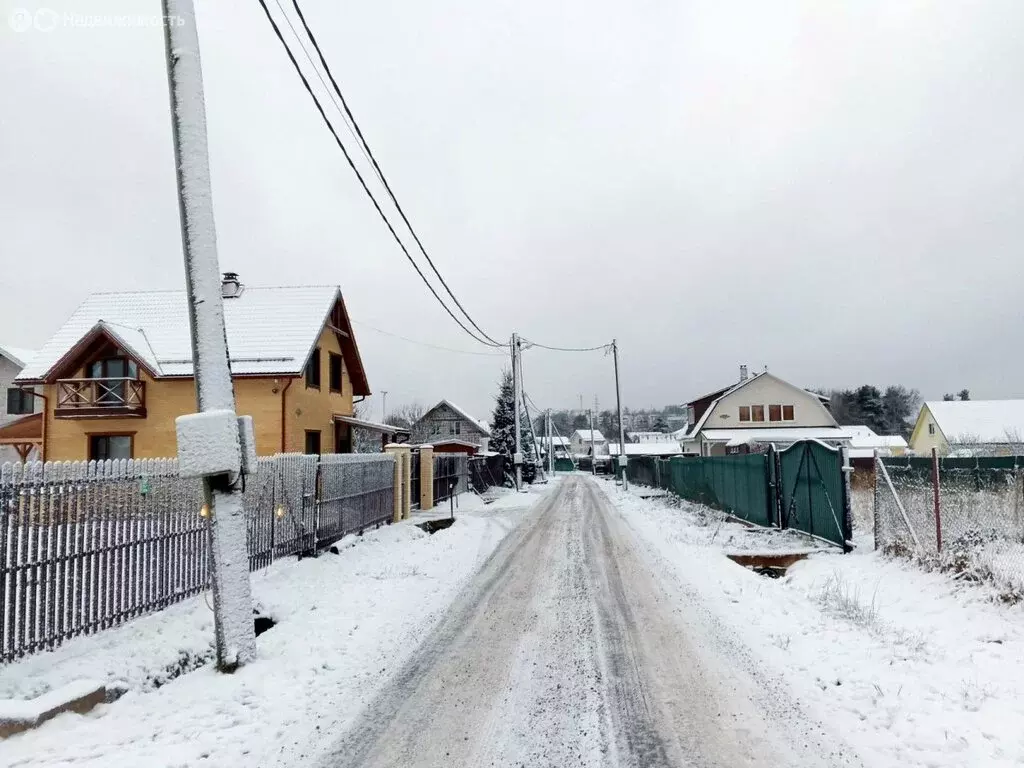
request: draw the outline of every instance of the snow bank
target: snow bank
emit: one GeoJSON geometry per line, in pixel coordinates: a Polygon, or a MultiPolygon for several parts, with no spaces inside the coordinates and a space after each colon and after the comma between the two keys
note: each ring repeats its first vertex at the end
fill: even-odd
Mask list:
{"type": "MultiPolygon", "coordinates": [[[[747,550],[761,547],[750,540],[761,536],[718,524],[714,514],[690,504],[678,509],[608,488],[626,523],[649,545],[648,552],[671,581],[680,600],[707,612],[718,631],[717,643],[739,648],[731,657],[752,659],[761,674],[778,678],[818,719],[831,724],[868,766],[1016,766],[1024,764],[1024,700],[1017,692],[1024,689],[1024,632],[1021,609],[994,605],[984,590],[958,587],[942,575],[925,573],[867,550],[844,556],[833,551],[817,552],[790,568],[784,579],[766,579],[725,559],[722,551],[740,545],[747,550]]],[[[763,536],[766,548],[774,548],[780,537],[771,533],[763,536]]]]}
{"type": "Polygon", "coordinates": [[[204,760],[215,766],[291,765],[308,763],[346,726],[398,668],[449,607],[456,594],[539,494],[539,489],[525,494],[504,494],[496,503],[472,511],[468,494],[460,498],[460,513],[452,528],[430,537],[408,522],[339,541],[340,554],[313,559],[280,561],[252,577],[256,603],[279,623],[257,639],[258,659],[231,675],[216,674],[211,663],[160,687],[161,669],[212,653],[212,616],[203,596],[113,630],[73,641],[54,652],[38,655],[0,671],[0,696],[29,698],[85,675],[130,689],[118,702],[98,707],[90,716],[63,715],[35,730],[0,742],[0,764],[21,766],[112,765],[181,766],[204,760]]]}

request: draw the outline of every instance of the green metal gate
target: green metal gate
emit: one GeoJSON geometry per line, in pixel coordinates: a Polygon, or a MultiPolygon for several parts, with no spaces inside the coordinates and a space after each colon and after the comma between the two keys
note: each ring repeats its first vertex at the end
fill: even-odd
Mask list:
{"type": "Polygon", "coordinates": [[[817,441],[809,440],[796,443],[777,454],[777,472],[779,491],[779,523],[781,528],[794,528],[839,545],[849,552],[852,535],[852,520],[846,474],[843,470],[841,452],[817,441]]]}

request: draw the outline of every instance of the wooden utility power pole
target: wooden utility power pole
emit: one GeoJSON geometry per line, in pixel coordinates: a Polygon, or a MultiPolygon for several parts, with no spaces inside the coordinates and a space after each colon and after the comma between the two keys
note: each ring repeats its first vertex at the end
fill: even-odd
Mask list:
{"type": "Polygon", "coordinates": [[[221,277],[218,262],[208,154],[206,118],[200,54],[195,12],[192,0],[162,0],[166,59],[168,72],[173,139],[197,405],[203,417],[218,417],[235,423],[234,446],[230,445],[231,430],[211,436],[208,452],[239,456],[235,471],[203,475],[211,550],[213,602],[218,670],[229,671],[255,658],[255,640],[246,541],[247,523],[243,505],[240,478],[242,452],[235,414],[235,403],[225,331],[221,277]]]}

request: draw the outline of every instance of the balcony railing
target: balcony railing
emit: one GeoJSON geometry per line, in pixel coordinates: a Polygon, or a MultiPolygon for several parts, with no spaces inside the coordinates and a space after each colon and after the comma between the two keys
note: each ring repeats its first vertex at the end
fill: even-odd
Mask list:
{"type": "Polygon", "coordinates": [[[128,378],[105,378],[103,379],[65,379],[57,381],[57,399],[54,415],[58,418],[82,418],[106,416],[126,416],[145,417],[145,383],[140,380],[128,378]]]}

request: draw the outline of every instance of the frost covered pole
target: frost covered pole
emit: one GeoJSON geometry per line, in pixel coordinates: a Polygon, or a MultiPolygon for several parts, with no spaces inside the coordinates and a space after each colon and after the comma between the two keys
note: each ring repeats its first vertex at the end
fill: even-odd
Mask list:
{"type": "Polygon", "coordinates": [[[613,339],[612,346],[614,366],[617,410],[620,452],[618,461],[621,469],[623,488],[628,490],[628,481],[626,475],[627,460],[624,433],[625,432],[623,420],[619,380],[619,369],[618,360],[617,341],[613,339]]]}
{"type": "Polygon", "coordinates": [[[217,468],[191,473],[202,478],[208,511],[217,660],[219,670],[228,672],[252,659],[256,653],[246,542],[246,522],[239,479],[243,452],[238,427],[226,339],[211,190],[203,84],[195,11],[192,0],[162,0],[173,136],[197,404],[199,417],[187,416],[177,422],[180,462],[217,468]]]}
{"type": "Polygon", "coordinates": [[[516,490],[520,490],[522,482],[522,458],[520,432],[520,419],[521,379],[519,371],[519,356],[521,352],[519,345],[519,336],[513,332],[511,345],[512,357],[514,428],[514,453],[513,458],[515,473],[516,490]]]}

